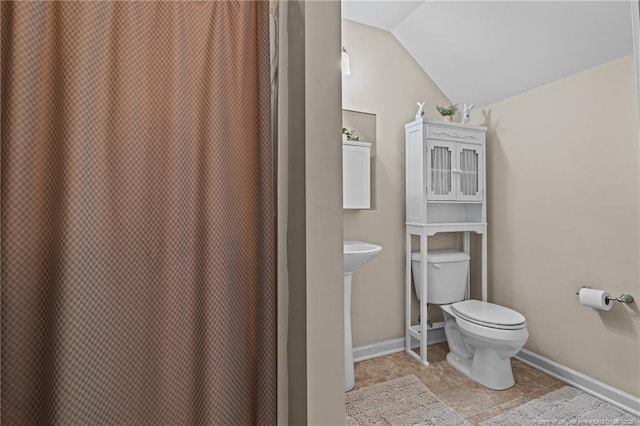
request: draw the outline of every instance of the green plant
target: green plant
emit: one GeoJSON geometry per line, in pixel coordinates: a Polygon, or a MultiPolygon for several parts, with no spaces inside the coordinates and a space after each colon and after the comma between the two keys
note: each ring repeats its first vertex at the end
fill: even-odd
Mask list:
{"type": "Polygon", "coordinates": [[[441,116],[453,116],[458,110],[458,104],[453,104],[455,105],[451,105],[448,107],[443,107],[438,105],[437,104],[436,109],[441,116]]]}
{"type": "Polygon", "coordinates": [[[346,135],[347,137],[347,139],[357,141],[359,140],[359,136],[357,136],[355,130],[344,127],[342,129],[342,134],[346,135]]]}

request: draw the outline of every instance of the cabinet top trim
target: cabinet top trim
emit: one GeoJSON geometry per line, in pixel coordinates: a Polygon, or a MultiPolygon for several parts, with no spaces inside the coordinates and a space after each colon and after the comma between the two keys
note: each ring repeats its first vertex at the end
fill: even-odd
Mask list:
{"type": "Polygon", "coordinates": [[[412,122],[405,124],[406,129],[414,126],[422,124],[422,123],[430,125],[436,125],[440,126],[453,128],[458,129],[471,129],[485,131],[488,129],[482,126],[472,125],[467,125],[460,123],[456,123],[439,120],[417,120],[412,122]]]}
{"type": "Polygon", "coordinates": [[[471,134],[459,134],[458,132],[454,131],[450,132],[445,130],[440,131],[436,130],[432,130],[432,134],[436,136],[442,135],[457,139],[463,139],[469,138],[476,141],[478,140],[478,136],[471,134]]]}
{"type": "Polygon", "coordinates": [[[348,140],[341,143],[344,145],[356,146],[363,147],[371,147],[372,144],[367,142],[363,142],[348,140]]]}

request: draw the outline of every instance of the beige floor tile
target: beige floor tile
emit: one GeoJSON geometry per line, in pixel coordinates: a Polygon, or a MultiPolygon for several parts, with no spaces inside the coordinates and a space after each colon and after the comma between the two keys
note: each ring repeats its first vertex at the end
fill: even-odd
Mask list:
{"type": "Polygon", "coordinates": [[[462,416],[466,418],[479,414],[499,404],[499,402],[495,395],[489,392],[485,392],[480,389],[463,384],[440,389],[431,389],[434,394],[443,402],[462,416]]]}
{"type": "Polygon", "coordinates": [[[524,395],[520,397],[498,405],[493,407],[467,419],[472,424],[476,425],[488,419],[492,418],[532,400],[565,386],[561,381],[557,383],[524,395]]]}
{"type": "Polygon", "coordinates": [[[412,373],[416,375],[429,389],[433,391],[449,387],[462,385],[467,380],[465,376],[453,369],[445,362],[431,364],[429,367],[422,367],[422,369],[412,373]]]}
{"type": "Polygon", "coordinates": [[[403,374],[401,370],[393,360],[389,356],[385,356],[355,363],[355,375],[356,383],[354,389],[359,389],[373,384],[385,382],[385,381],[400,377],[408,374],[403,374]]]}
{"type": "Polygon", "coordinates": [[[563,386],[562,382],[520,361],[512,359],[515,386],[507,390],[497,391],[486,388],[467,378],[447,364],[446,359],[448,348],[446,343],[428,346],[428,360],[430,364],[427,368],[403,351],[382,357],[355,363],[356,389],[412,374],[416,375],[427,387],[447,405],[474,425],[491,418],[563,386]]]}
{"type": "MultiPolygon", "coordinates": [[[[404,368],[410,368],[421,367],[420,362],[403,351],[388,356],[401,367],[404,368]]],[[[427,361],[431,364],[440,362],[445,361],[447,352],[438,347],[429,347],[427,351],[427,361]]],[[[419,354],[419,349],[415,352],[419,354]]]]}

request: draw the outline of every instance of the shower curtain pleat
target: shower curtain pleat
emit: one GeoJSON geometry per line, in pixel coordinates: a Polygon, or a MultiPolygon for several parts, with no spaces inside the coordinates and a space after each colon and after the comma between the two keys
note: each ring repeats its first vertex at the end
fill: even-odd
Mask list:
{"type": "Polygon", "coordinates": [[[2,395],[1,424],[117,425],[276,424],[276,314],[273,162],[268,1],[246,2],[2,2],[1,101],[2,395]]]}

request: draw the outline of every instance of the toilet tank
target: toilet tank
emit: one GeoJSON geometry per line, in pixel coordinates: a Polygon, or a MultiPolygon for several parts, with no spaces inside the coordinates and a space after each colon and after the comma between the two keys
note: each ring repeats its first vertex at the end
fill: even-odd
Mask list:
{"type": "MultiPolygon", "coordinates": [[[[466,253],[454,250],[443,250],[439,251],[428,251],[427,256],[427,299],[428,303],[439,304],[448,304],[464,300],[466,295],[467,285],[467,278],[469,271],[469,263],[470,257],[466,253]]],[[[412,252],[412,271],[414,286],[419,301],[421,298],[421,287],[416,284],[421,282],[420,261],[420,252],[412,252]]]]}

